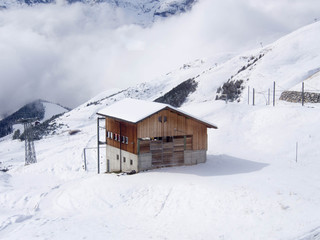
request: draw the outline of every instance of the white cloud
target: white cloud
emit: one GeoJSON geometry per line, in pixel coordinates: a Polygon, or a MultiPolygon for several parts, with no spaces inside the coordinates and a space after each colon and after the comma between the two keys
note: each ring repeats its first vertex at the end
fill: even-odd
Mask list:
{"type": "Polygon", "coordinates": [[[122,11],[111,8],[106,4],[102,4],[94,6],[79,4],[68,5],[61,1],[56,4],[11,9],[0,11],[0,91],[1,113],[14,110],[19,106],[33,99],[40,98],[58,102],[73,107],[87,100],[99,92],[112,87],[126,87],[142,81],[148,81],[188,61],[226,51],[240,51],[250,48],[257,48],[260,42],[267,43],[272,41],[284,34],[306,24],[311,23],[317,14],[316,9],[320,9],[320,3],[314,0],[300,1],[285,0],[281,1],[243,0],[200,0],[192,12],[158,22],[147,28],[131,24],[135,20],[122,11]]]}

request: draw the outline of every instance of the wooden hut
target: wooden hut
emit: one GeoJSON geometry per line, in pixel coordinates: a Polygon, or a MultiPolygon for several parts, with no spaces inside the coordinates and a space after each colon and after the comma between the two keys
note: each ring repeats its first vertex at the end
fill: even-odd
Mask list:
{"type": "Polygon", "coordinates": [[[106,141],[107,172],[122,172],[141,171],[160,167],[182,165],[189,165],[206,162],[207,140],[207,128],[217,128],[215,125],[199,119],[171,106],[164,104],[133,99],[124,99],[100,111],[98,115],[105,117],[106,141]]]}

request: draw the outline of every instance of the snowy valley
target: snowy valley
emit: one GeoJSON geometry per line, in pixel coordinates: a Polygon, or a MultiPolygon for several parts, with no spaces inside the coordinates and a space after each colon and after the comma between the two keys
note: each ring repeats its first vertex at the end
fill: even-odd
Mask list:
{"type": "Polygon", "coordinates": [[[292,103],[279,100],[282,91],[300,91],[301,83],[305,81],[306,91],[319,93],[320,87],[319,75],[320,67],[320,23],[315,23],[298,30],[265,47],[247,52],[241,55],[224,54],[191,62],[152,81],[124,89],[113,89],[105,91],[50,123],[60,127],[35,143],[38,163],[24,166],[24,142],[12,139],[12,134],[0,139],[0,167],[10,169],[0,173],[0,239],[187,239],[282,239],[295,240],[320,239],[320,201],[319,148],[320,136],[318,127],[320,119],[319,103],[292,103]],[[84,161],[83,148],[96,148],[96,113],[107,106],[124,98],[134,98],[152,101],[164,96],[171,101],[173,95],[180,95],[184,100],[181,109],[217,125],[218,129],[209,131],[208,138],[209,142],[207,163],[198,165],[157,169],[132,175],[120,174],[96,174],[96,153],[94,149],[87,152],[88,172],[83,169],[84,161]],[[268,92],[276,82],[275,107],[268,100],[268,92]],[[193,88],[180,90],[178,86],[191,79],[193,88]],[[256,91],[254,107],[252,100],[252,88],[256,91]],[[70,130],[79,130],[78,134],[70,135],[70,130]],[[224,96],[223,100],[215,100],[224,96]]]}

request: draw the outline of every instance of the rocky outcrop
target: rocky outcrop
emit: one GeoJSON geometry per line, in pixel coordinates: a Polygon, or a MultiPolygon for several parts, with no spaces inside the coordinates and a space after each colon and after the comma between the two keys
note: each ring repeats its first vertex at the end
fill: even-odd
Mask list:
{"type": "MultiPolygon", "coordinates": [[[[280,100],[291,102],[295,103],[302,102],[302,92],[294,91],[285,91],[281,93],[280,100]]],[[[320,103],[320,93],[305,92],[304,95],[304,102],[307,103],[320,103]]]]}
{"type": "Polygon", "coordinates": [[[161,5],[160,6],[154,13],[154,16],[167,17],[181,13],[191,10],[191,9],[193,5],[196,1],[194,0],[184,0],[182,1],[173,1],[170,3],[165,3],[161,5]]]}

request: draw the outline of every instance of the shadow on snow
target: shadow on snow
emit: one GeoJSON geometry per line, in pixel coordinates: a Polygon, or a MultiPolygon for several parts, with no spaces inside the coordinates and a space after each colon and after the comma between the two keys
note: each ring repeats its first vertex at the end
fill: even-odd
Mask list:
{"type": "Polygon", "coordinates": [[[268,166],[269,164],[251,161],[227,155],[207,155],[207,163],[190,166],[173,167],[157,169],[150,171],[158,172],[177,173],[186,174],[190,174],[202,176],[220,176],[240,174],[254,172],[259,171],[268,166]]]}

